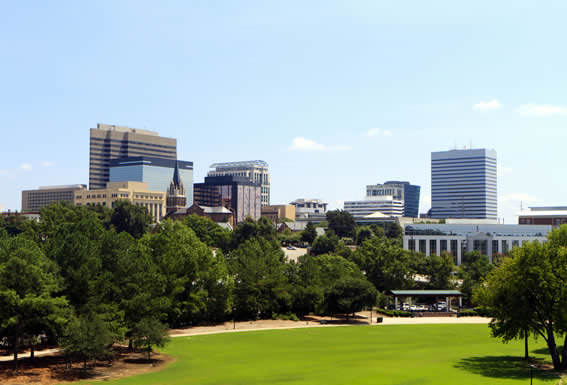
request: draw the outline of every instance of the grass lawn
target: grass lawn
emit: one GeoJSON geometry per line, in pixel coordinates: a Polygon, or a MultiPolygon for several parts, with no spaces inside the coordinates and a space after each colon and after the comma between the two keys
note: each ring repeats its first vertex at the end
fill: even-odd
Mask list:
{"type": "MultiPolygon", "coordinates": [[[[436,385],[449,384],[468,385],[491,384],[529,384],[529,371],[521,358],[523,354],[523,341],[506,344],[491,338],[487,325],[420,325],[340,327],[231,333],[179,338],[174,338],[164,351],[178,360],[162,371],[108,382],[114,385],[175,385],[206,384],[229,385],[281,384],[323,385],[338,384],[436,385]]],[[[555,384],[559,379],[552,373],[535,372],[534,384],[555,384]]],[[[530,352],[540,359],[548,359],[541,338],[538,342],[530,341],[530,352]]]]}

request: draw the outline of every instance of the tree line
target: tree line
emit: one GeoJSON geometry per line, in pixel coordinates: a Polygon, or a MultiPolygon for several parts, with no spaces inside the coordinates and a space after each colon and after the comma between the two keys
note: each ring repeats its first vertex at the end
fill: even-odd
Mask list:
{"type": "MultiPolygon", "coordinates": [[[[246,220],[230,232],[206,218],[190,216],[181,221],[166,220],[152,227],[147,210],[120,200],[113,209],[101,207],[79,207],[58,203],[42,208],[40,222],[28,221],[16,216],[0,219],[0,337],[12,346],[16,368],[18,351],[24,347],[34,349],[40,335],[61,346],[69,361],[105,360],[112,357],[111,345],[121,340],[146,349],[149,355],[153,346],[167,342],[167,327],[181,327],[206,323],[276,317],[283,315],[304,316],[308,314],[351,314],[374,305],[387,303],[383,292],[392,289],[424,288],[445,289],[455,287],[453,258],[447,254],[429,257],[402,249],[400,228],[356,227],[351,217],[342,211],[328,213],[328,232],[318,237],[312,222],[298,237],[310,244],[312,253],[293,261],[287,260],[281,248],[281,237],[268,219],[246,220]],[[428,283],[415,283],[416,273],[429,277],[428,283]]],[[[487,256],[470,255],[471,262],[461,271],[471,292],[487,273],[487,256]]]]}

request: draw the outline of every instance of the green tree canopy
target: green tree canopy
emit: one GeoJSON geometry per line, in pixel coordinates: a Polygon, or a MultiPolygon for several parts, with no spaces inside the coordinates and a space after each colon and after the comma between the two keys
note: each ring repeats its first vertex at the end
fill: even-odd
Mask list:
{"type": "Polygon", "coordinates": [[[149,227],[153,220],[147,208],[143,206],[137,206],[127,200],[119,200],[115,202],[110,221],[112,225],[116,230],[117,233],[126,232],[133,236],[134,238],[139,239],[148,231],[149,227]]]}
{"type": "Polygon", "coordinates": [[[334,231],[336,235],[340,238],[345,237],[349,237],[354,238],[356,225],[353,216],[348,212],[341,210],[333,210],[331,211],[327,211],[326,216],[328,223],[328,227],[334,231]]]}
{"type": "Polygon", "coordinates": [[[301,235],[301,241],[306,242],[311,245],[317,236],[316,228],[315,227],[311,221],[309,221],[306,226],[301,235]]]}

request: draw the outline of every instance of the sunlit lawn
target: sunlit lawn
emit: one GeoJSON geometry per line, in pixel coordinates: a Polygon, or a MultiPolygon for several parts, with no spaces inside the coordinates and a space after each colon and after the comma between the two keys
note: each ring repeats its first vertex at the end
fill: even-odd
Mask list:
{"type": "MultiPolygon", "coordinates": [[[[523,341],[506,344],[491,338],[487,325],[404,325],[400,326],[368,326],[319,328],[231,333],[173,339],[164,351],[176,358],[176,362],[161,371],[108,382],[112,384],[160,385],[193,384],[243,385],[266,384],[379,384],[398,385],[454,384],[463,385],[494,384],[529,384],[529,370],[523,360],[523,341]]],[[[534,384],[553,384],[558,381],[556,374],[536,370],[534,374],[534,384]]],[[[546,359],[543,341],[530,341],[530,352],[539,359],[546,359]]]]}

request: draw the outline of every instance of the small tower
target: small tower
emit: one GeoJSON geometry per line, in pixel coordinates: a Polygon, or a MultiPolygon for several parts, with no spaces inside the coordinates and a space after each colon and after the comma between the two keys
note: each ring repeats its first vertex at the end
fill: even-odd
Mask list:
{"type": "Polygon", "coordinates": [[[185,189],[179,175],[178,162],[176,161],[173,177],[166,195],[166,213],[169,214],[170,213],[186,207],[186,203],[187,201],[185,189]]]}

